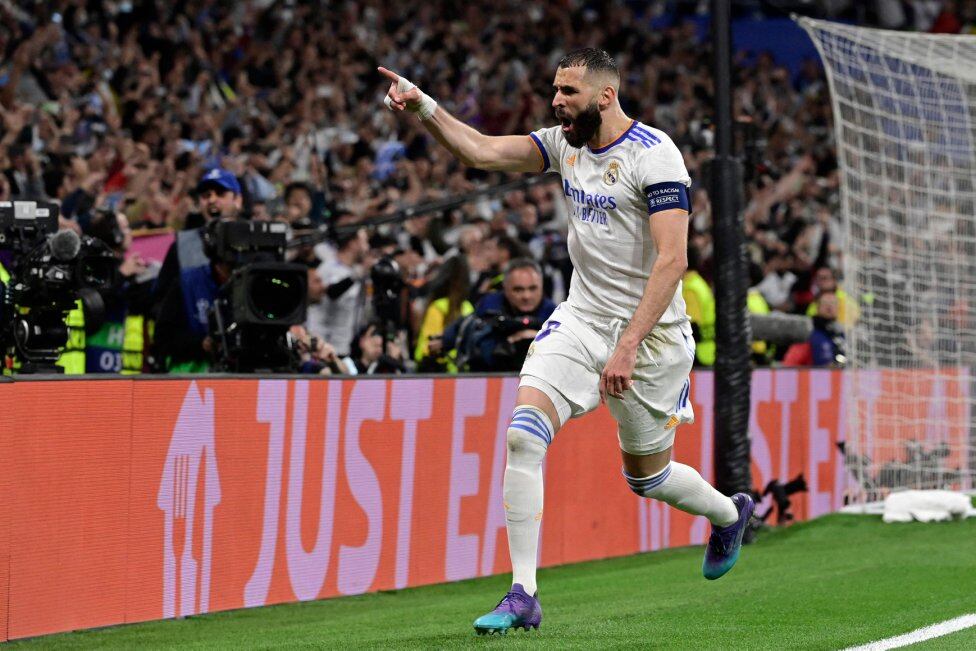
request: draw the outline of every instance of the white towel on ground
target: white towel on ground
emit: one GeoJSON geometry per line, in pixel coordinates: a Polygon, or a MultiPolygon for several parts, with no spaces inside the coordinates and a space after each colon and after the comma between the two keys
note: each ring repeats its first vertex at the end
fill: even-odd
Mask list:
{"type": "Polygon", "coordinates": [[[892,522],[909,522],[915,520],[923,522],[943,521],[954,519],[963,519],[972,514],[976,514],[976,509],[973,509],[971,498],[966,494],[942,490],[906,490],[890,494],[884,501],[883,521],[887,523],[892,522]]]}

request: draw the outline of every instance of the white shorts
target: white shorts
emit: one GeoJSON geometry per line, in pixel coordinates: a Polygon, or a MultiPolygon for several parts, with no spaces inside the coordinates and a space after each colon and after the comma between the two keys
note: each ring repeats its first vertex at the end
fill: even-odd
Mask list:
{"type": "MultiPolygon", "coordinates": [[[[621,400],[607,396],[608,407],[618,426],[618,437],[621,449],[631,454],[645,455],[663,451],[673,446],[675,428],[680,424],[695,422],[690,398],[690,373],[695,355],[695,346],[689,322],[677,324],[656,326],[639,347],[632,385],[621,400]]],[[[558,306],[530,346],[522,368],[520,386],[531,386],[546,392],[556,405],[568,403],[569,417],[577,417],[595,409],[599,404],[599,378],[628,321],[622,319],[591,316],[563,302],[558,306]]]]}

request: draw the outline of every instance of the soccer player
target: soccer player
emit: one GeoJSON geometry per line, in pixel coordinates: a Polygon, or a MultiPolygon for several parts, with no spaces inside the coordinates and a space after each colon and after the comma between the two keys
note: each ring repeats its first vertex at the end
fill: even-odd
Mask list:
{"type": "Polygon", "coordinates": [[[690,179],[679,151],[665,133],[625,116],[618,101],[620,76],[614,61],[604,50],[585,48],[568,53],[557,65],[552,105],[560,124],[522,136],[489,137],[460,122],[409,81],[382,67],[378,70],[393,82],[384,101],[389,109],[417,114],[425,128],[463,164],[486,170],[559,173],[570,214],[568,245],[574,271],[568,298],[553,313],[533,342],[522,368],[516,406],[507,433],[507,460],[503,490],[510,555],[513,568],[513,587],[494,610],[473,622],[479,634],[540,626],[542,615],[536,588],[536,560],[543,505],[542,461],[560,425],[605,403],[618,424],[624,479],[635,493],[708,518],[713,525],[703,564],[704,577],[715,580],[730,570],[738,558],[742,537],[754,505],[748,494],[724,496],[707,483],[694,468],[670,460],[675,431],[679,424],[693,422],[689,374],[696,352],[680,289],[686,264],[690,179]]]}

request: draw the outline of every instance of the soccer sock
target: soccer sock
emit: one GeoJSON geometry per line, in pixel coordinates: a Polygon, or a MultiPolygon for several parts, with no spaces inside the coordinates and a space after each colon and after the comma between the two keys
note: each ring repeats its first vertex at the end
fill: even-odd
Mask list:
{"type": "Polygon", "coordinates": [[[507,462],[504,477],[503,497],[505,505],[507,532],[513,571],[513,583],[520,583],[530,596],[537,591],[536,576],[538,540],[543,508],[543,482],[542,463],[553,434],[552,424],[546,414],[537,408],[528,406],[518,406],[513,413],[512,421],[507,432],[507,462]]]}
{"type": "Polygon", "coordinates": [[[633,491],[639,495],[663,501],[683,511],[696,515],[702,515],[708,518],[712,524],[719,526],[727,526],[738,520],[738,511],[731,499],[716,490],[692,467],[672,461],[664,470],[650,477],[640,478],[633,477],[624,472],[624,476],[633,491]]]}

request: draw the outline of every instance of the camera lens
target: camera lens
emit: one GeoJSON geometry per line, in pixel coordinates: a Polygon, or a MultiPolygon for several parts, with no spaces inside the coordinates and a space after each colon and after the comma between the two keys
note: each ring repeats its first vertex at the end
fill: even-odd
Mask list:
{"type": "Polygon", "coordinates": [[[250,295],[253,308],[259,317],[268,320],[276,320],[292,314],[301,308],[304,298],[305,288],[292,273],[282,273],[270,271],[255,274],[251,281],[251,290],[250,295]]]}

